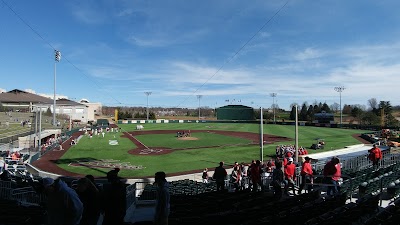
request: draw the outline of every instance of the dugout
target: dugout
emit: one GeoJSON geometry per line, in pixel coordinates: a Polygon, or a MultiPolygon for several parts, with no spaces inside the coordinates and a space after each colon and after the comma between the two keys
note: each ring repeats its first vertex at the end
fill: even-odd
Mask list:
{"type": "Polygon", "coordinates": [[[216,109],[217,116],[217,120],[255,120],[254,109],[251,107],[246,106],[242,105],[225,105],[227,106],[220,107],[216,109]]]}
{"type": "Polygon", "coordinates": [[[109,121],[106,119],[97,119],[96,125],[99,127],[103,127],[104,128],[109,127],[109,121]]]}
{"type": "Polygon", "coordinates": [[[325,111],[320,112],[322,113],[318,113],[314,114],[314,121],[313,121],[314,123],[325,124],[330,124],[334,123],[334,114],[330,113],[326,113],[325,111]]]}

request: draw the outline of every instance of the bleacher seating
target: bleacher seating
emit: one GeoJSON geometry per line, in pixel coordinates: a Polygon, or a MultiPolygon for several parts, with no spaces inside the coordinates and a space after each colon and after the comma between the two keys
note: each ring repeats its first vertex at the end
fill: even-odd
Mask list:
{"type": "Polygon", "coordinates": [[[22,225],[26,224],[27,225],[40,225],[45,224],[44,217],[45,219],[45,211],[42,207],[38,206],[28,205],[23,205],[18,202],[19,201],[11,200],[0,199],[0,224],[5,225],[15,225],[17,224],[22,225]]]}

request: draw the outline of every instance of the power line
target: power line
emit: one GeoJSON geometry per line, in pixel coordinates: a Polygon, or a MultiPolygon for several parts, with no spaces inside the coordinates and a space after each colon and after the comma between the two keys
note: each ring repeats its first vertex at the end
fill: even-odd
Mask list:
{"type": "MultiPolygon", "coordinates": [[[[192,95],[193,95],[196,93],[206,84],[213,78],[224,68],[226,64],[230,63],[249,43],[269,24],[279,13],[288,3],[291,0],[287,0],[275,13],[275,14],[270,17],[261,27],[255,34],[253,34],[251,38],[246,41],[244,45],[243,45],[231,56],[219,67],[215,73],[211,76],[202,84],[194,91],[192,95]]],[[[175,107],[178,107],[189,99],[192,96],[189,96],[186,98],[175,107]]]]}
{"type": "MultiPolygon", "coordinates": [[[[44,42],[51,48],[55,51],[57,51],[57,49],[48,41],[37,31],[25,20],[8,4],[4,1],[6,0],[1,0],[6,7],[11,11],[12,11],[15,16],[20,20],[34,33],[44,42]]],[[[68,59],[68,58],[64,56],[63,58],[73,67],[79,72],[88,78],[99,88],[101,88],[101,84],[100,86],[95,80],[85,73],[68,59]]],[[[121,104],[122,103],[108,93],[107,92],[107,96],[111,97],[114,100],[119,104],[121,104]]],[[[103,92],[97,91],[103,94],[106,94],[103,92]]]]}

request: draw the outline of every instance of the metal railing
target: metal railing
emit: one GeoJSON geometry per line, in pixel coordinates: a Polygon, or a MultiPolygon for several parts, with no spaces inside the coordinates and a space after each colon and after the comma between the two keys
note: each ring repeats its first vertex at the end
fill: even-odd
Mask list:
{"type": "Polygon", "coordinates": [[[12,188],[2,187],[0,187],[0,198],[7,199],[11,196],[11,194],[12,188]]]}
{"type": "MultiPolygon", "coordinates": [[[[151,190],[145,191],[146,186],[152,184],[151,182],[137,182],[133,185],[135,185],[134,191],[135,189],[135,192],[136,202],[137,204],[140,197],[141,201],[152,201],[156,200],[156,194],[155,189],[153,190],[154,187],[152,185],[151,188],[150,186],[151,190]]],[[[149,186],[147,187],[149,188],[149,186]]]]}
{"type": "Polygon", "coordinates": [[[45,201],[45,196],[40,194],[32,190],[33,191],[28,191],[13,193],[13,191],[11,191],[11,199],[19,201],[21,203],[26,204],[30,204],[39,205],[45,201]]]}
{"type": "MultiPolygon", "coordinates": [[[[391,181],[399,179],[400,177],[399,175],[387,175],[389,176],[385,176],[380,179],[380,192],[383,193],[384,189],[383,184],[384,180],[391,180],[391,181]]],[[[382,206],[383,201],[382,194],[380,196],[380,206],[382,206]]],[[[400,187],[396,187],[399,188],[400,188],[400,187]]]]}
{"type": "Polygon", "coordinates": [[[127,209],[133,205],[136,205],[137,201],[136,196],[136,185],[134,184],[132,184],[126,187],[126,203],[127,203],[126,205],[127,209]]]}
{"type": "MultiPolygon", "coordinates": [[[[364,155],[357,156],[352,158],[341,160],[341,166],[342,170],[349,169],[355,170],[357,171],[365,169],[371,166],[372,162],[368,159],[368,154],[364,154],[364,155]]],[[[400,161],[400,154],[392,154],[388,151],[384,151],[383,153],[382,151],[382,160],[380,160],[380,167],[385,167],[393,164],[400,161]]],[[[319,162],[312,164],[312,166],[316,171],[322,171],[326,163],[327,162],[319,162]]],[[[340,160],[340,155],[339,158],[340,160]]]]}

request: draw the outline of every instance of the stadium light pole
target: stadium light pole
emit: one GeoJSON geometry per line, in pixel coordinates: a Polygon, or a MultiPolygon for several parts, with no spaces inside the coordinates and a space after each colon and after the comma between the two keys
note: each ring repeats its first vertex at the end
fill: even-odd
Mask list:
{"type": "Polygon", "coordinates": [[[334,87],[334,90],[337,92],[339,92],[340,98],[340,127],[342,127],[342,110],[341,95],[342,91],[343,91],[346,89],[342,86],[337,86],[339,87],[334,87]]]}
{"type": "Polygon", "coordinates": [[[197,95],[197,98],[199,102],[198,116],[198,118],[200,121],[200,101],[202,97],[202,95],[197,95]]]}
{"type": "Polygon", "coordinates": [[[61,58],[61,52],[57,50],[54,50],[55,55],[54,70],[54,90],[53,107],[53,126],[56,127],[56,68],[57,62],[60,62],[61,58]]]}
{"type": "Polygon", "coordinates": [[[277,95],[277,93],[271,93],[270,95],[273,99],[273,119],[274,125],[276,123],[275,110],[275,98],[277,95]]]}
{"type": "Polygon", "coordinates": [[[148,121],[149,119],[149,109],[148,106],[149,108],[148,104],[149,106],[148,102],[149,104],[148,99],[150,94],[151,96],[152,92],[144,92],[147,97],[147,104],[146,111],[147,117],[146,117],[148,121]]]}

